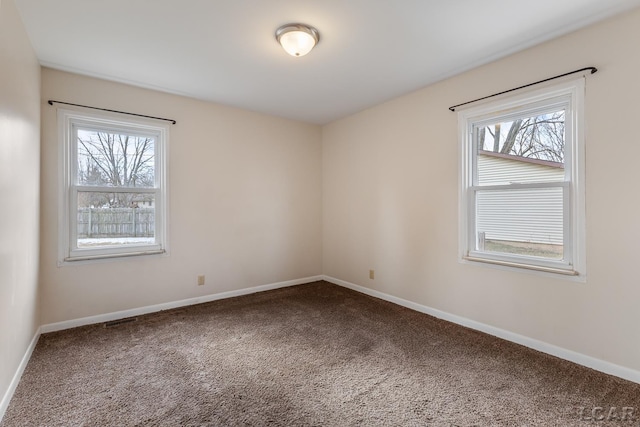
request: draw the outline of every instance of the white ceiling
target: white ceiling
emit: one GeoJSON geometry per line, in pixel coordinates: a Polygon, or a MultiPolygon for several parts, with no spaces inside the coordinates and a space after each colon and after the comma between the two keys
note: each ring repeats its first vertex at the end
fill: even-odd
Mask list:
{"type": "MultiPolygon", "coordinates": [[[[318,124],[323,124],[469,69],[640,5],[639,0],[145,0],[15,0],[37,55],[42,65],[318,124]],[[321,41],[309,55],[298,59],[287,55],[275,41],[274,32],[281,24],[300,21],[314,26],[320,31],[321,41]]],[[[579,67],[593,64],[575,64],[579,67]]]]}

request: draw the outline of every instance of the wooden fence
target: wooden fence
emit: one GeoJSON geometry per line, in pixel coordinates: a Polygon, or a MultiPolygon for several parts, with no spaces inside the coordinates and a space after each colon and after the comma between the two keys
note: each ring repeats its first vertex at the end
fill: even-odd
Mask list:
{"type": "Polygon", "coordinates": [[[78,238],[133,237],[153,237],[155,230],[155,208],[78,208],[77,226],[78,238]]]}

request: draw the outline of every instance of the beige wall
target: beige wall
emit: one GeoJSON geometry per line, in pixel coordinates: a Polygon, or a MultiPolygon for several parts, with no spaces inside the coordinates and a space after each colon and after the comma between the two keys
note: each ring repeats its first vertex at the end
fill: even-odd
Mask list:
{"type": "Polygon", "coordinates": [[[39,173],[40,149],[39,127],[40,105],[40,68],[17,11],[12,0],[3,0],[0,4],[0,230],[0,402],[7,391],[14,375],[39,325],[37,306],[39,216],[39,173]]]}
{"type": "Polygon", "coordinates": [[[41,257],[42,323],[46,324],[296,279],[321,274],[321,131],[320,127],[171,95],[44,68],[42,72],[42,101],[52,99],[176,119],[178,124],[170,127],[169,156],[169,223],[170,255],[125,258],[115,261],[57,267],[58,157],[57,108],[42,104],[42,174],[41,257]],[[206,286],[196,286],[199,274],[206,274],[206,286]]]}
{"type": "Polygon", "coordinates": [[[640,142],[637,129],[640,95],[638,41],[640,37],[640,9],[471,71],[323,127],[323,271],[326,275],[629,368],[640,371],[640,345],[638,340],[640,280],[636,266],[640,236],[639,214],[640,142]],[[587,123],[586,184],[587,210],[587,283],[578,283],[551,277],[458,263],[458,160],[457,115],[448,110],[449,106],[592,64],[601,70],[587,79],[586,114],[587,123]],[[375,269],[375,280],[368,279],[368,269],[375,269]]]}

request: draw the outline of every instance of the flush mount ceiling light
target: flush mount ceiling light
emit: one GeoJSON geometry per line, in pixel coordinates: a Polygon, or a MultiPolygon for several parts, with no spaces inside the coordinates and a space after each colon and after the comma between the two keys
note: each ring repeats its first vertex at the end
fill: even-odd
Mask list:
{"type": "Polygon", "coordinates": [[[319,40],[319,33],[315,28],[302,24],[292,24],[294,23],[281,26],[276,31],[275,35],[277,40],[288,54],[297,57],[303,56],[310,52],[319,40]]]}

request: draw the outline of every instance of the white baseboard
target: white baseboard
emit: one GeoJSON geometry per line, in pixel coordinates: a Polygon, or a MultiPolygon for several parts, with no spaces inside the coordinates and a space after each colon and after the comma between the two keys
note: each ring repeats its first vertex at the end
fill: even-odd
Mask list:
{"type": "Polygon", "coordinates": [[[492,335],[533,349],[604,373],[622,378],[640,384],[640,371],[635,370],[605,361],[531,338],[485,324],[410,301],[348,282],[328,276],[323,276],[323,280],[347,288],[427,314],[437,318],[492,335]]]}
{"type": "Polygon", "coordinates": [[[76,319],[44,325],[40,326],[41,333],[46,333],[68,329],[76,327],[105,322],[152,313],[186,306],[239,296],[280,288],[308,283],[321,280],[323,276],[313,276],[305,278],[298,279],[231,291],[213,294],[181,300],[126,310],[108,313],[76,319]]]}
{"type": "Polygon", "coordinates": [[[24,371],[29,361],[37,343],[41,333],[39,327],[31,341],[10,383],[8,388],[0,401],[0,421],[1,421],[7,409],[24,371]]]}

